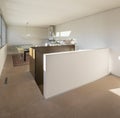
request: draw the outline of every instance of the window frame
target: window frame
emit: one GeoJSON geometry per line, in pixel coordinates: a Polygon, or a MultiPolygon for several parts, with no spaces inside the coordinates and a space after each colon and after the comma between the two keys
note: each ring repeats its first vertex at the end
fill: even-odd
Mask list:
{"type": "Polygon", "coordinates": [[[0,14],[0,48],[2,48],[2,16],[0,14]]]}
{"type": "Polygon", "coordinates": [[[5,21],[2,15],[0,15],[0,48],[4,47],[7,43],[7,26],[5,21]]]}

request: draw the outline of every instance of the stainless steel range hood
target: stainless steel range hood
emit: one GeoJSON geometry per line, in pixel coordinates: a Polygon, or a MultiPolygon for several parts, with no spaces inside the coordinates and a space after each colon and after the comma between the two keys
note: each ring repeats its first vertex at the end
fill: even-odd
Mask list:
{"type": "Polygon", "coordinates": [[[48,37],[50,41],[56,40],[54,39],[55,35],[55,26],[54,25],[50,25],[48,29],[48,37]]]}

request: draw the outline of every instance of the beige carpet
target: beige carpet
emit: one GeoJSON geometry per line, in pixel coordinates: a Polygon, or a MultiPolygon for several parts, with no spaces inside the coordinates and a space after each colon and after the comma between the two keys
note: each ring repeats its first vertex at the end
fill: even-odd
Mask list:
{"type": "Polygon", "coordinates": [[[29,64],[29,56],[30,55],[26,54],[26,61],[24,61],[24,54],[16,54],[12,55],[13,62],[13,66],[21,66],[29,64]]]}
{"type": "Polygon", "coordinates": [[[119,91],[120,85],[120,78],[112,75],[102,78],[99,80],[82,87],[76,89],[52,98],[47,100],[45,100],[31,75],[28,71],[28,69],[29,69],[27,65],[23,66],[18,66],[18,68],[13,67],[12,62],[12,57],[8,56],[1,79],[0,80],[0,118],[120,118],[120,89],[119,91]],[[8,83],[4,85],[4,81],[6,76],[8,77],[8,83]]]}

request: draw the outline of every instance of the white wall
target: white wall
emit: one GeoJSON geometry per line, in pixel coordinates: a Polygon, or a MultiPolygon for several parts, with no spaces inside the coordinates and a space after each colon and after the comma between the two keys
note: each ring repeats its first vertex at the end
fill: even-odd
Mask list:
{"type": "Polygon", "coordinates": [[[81,86],[101,78],[102,77],[109,74],[110,73],[109,68],[109,49],[98,49],[98,50],[80,51],[65,52],[61,53],[47,54],[44,55],[44,94],[45,98],[48,98],[53,96],[81,86]]]}
{"type": "Polygon", "coordinates": [[[118,9],[115,9],[105,12],[91,16],[86,17],[81,19],[69,22],[64,24],[58,25],[56,27],[56,31],[58,32],[65,31],[69,30],[72,31],[70,36],[67,38],[73,38],[77,39],[78,45],[80,49],[98,48],[104,48],[106,47],[111,48],[112,67],[112,71],[111,73],[116,75],[119,76],[120,76],[120,60],[118,60],[118,56],[120,56],[120,8],[116,8],[118,9]]]}
{"type": "Polygon", "coordinates": [[[8,45],[18,45],[27,44],[31,44],[35,45],[37,44],[41,44],[41,41],[47,39],[48,39],[48,29],[46,28],[35,27],[31,27],[15,26],[8,26],[8,38],[7,36],[8,40],[8,45]],[[27,37],[26,34],[29,33],[31,34],[31,37],[27,37]]]}
{"type": "Polygon", "coordinates": [[[103,24],[105,24],[104,19],[104,14],[99,14],[101,15],[96,15],[87,17],[77,20],[66,23],[61,25],[57,25],[56,28],[56,32],[71,31],[71,33],[69,37],[64,38],[60,37],[60,39],[68,39],[73,38],[77,39],[77,42],[80,49],[84,49],[99,48],[103,48],[107,47],[106,40],[107,42],[106,31],[106,26],[103,24]]]}
{"type": "Polygon", "coordinates": [[[7,45],[6,45],[0,49],[0,75],[1,77],[2,70],[6,59],[7,53],[7,45]]]}

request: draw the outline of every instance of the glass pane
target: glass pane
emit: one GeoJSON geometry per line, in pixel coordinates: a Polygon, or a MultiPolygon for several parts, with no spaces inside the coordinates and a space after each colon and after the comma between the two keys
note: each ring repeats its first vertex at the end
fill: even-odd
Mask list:
{"type": "Polygon", "coordinates": [[[2,18],[2,45],[3,47],[6,43],[6,28],[4,20],[2,18]]]}
{"type": "Polygon", "coordinates": [[[1,19],[1,15],[0,18],[0,49],[2,46],[1,42],[2,44],[2,38],[1,31],[2,33],[2,28],[1,21],[2,23],[1,19]]]}

